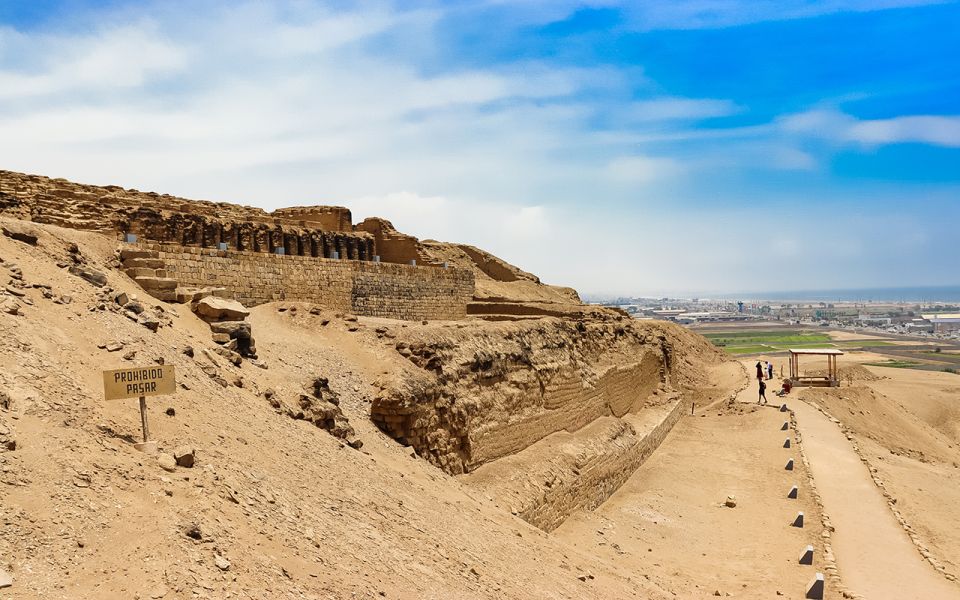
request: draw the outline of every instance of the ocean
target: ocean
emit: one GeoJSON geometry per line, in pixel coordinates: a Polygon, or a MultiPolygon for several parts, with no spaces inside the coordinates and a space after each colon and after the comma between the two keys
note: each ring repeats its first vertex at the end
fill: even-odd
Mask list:
{"type": "Polygon", "coordinates": [[[924,303],[935,302],[960,302],[960,286],[927,286],[923,287],[906,287],[816,290],[791,291],[751,292],[736,294],[703,295],[711,298],[731,300],[754,301],[763,300],[809,302],[920,302],[924,303]]]}

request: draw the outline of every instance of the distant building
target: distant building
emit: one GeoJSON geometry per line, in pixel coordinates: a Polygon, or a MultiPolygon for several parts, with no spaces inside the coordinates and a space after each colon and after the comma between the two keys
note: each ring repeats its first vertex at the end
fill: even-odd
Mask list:
{"type": "Polygon", "coordinates": [[[960,331],[960,313],[931,313],[920,315],[932,324],[934,333],[944,333],[960,331]]]}

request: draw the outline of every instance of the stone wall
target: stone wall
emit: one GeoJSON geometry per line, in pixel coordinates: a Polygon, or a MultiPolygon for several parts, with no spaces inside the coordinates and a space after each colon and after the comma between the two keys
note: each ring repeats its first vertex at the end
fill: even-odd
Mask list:
{"type": "Polygon", "coordinates": [[[229,250],[225,251],[141,241],[136,247],[157,252],[168,277],[176,280],[180,287],[223,287],[243,304],[250,306],[280,300],[309,302],[360,315],[409,320],[446,320],[463,319],[466,315],[466,304],[473,296],[474,280],[472,272],[466,270],[320,258],[292,255],[278,255],[246,251],[229,250]]]}
{"type": "Polygon", "coordinates": [[[196,200],[111,186],[98,186],[0,170],[0,213],[16,218],[65,227],[109,233],[133,233],[146,240],[217,249],[219,243],[226,243],[230,249],[270,253],[281,247],[286,254],[331,258],[335,251],[341,259],[371,260],[377,254],[374,235],[361,231],[353,231],[351,211],[343,207],[329,206],[291,207],[270,213],[258,208],[227,203],[196,200]]]}

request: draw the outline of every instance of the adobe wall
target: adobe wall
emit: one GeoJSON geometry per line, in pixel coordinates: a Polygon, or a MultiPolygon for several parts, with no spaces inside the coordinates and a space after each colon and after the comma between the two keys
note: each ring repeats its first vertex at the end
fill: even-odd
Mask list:
{"type": "Polygon", "coordinates": [[[287,255],[331,257],[335,251],[341,259],[370,260],[377,254],[374,235],[353,229],[351,212],[342,206],[310,206],[281,209],[270,213],[258,208],[219,202],[187,199],[169,195],[121,188],[117,186],[98,186],[0,170],[0,212],[15,218],[65,227],[109,233],[135,233],[142,239],[198,247],[215,248],[226,242],[231,249],[271,253],[282,247],[287,255]]]}
{"type": "Polygon", "coordinates": [[[472,272],[465,270],[319,258],[294,255],[277,255],[247,251],[229,250],[225,251],[142,241],[135,246],[157,252],[169,277],[175,279],[180,287],[223,287],[242,303],[249,306],[280,300],[311,302],[358,315],[410,320],[452,320],[465,318],[467,302],[473,297],[474,279],[472,272]]]}

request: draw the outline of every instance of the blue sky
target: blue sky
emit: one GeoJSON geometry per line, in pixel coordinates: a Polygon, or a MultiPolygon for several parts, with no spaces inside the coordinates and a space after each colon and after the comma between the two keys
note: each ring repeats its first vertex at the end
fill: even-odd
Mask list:
{"type": "Polygon", "coordinates": [[[479,244],[552,283],[572,285],[588,294],[643,294],[960,284],[957,244],[960,209],[960,3],[907,0],[596,2],[541,1],[411,2],[285,2],[10,0],[0,3],[0,168],[272,208],[296,204],[344,204],[358,218],[379,214],[416,236],[479,244]]]}

